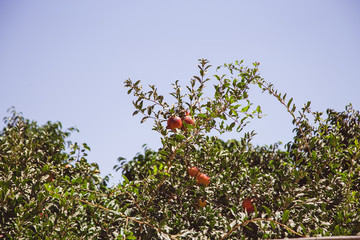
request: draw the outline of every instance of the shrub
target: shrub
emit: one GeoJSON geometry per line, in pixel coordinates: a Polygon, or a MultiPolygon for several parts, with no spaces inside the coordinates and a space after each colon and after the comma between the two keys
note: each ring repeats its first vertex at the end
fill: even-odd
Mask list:
{"type": "MultiPolygon", "coordinates": [[[[90,206],[78,200],[93,195],[98,196],[104,186],[96,172],[98,169],[97,164],[90,164],[86,162],[86,150],[91,150],[85,143],[81,149],[76,143],[67,142],[70,146],[70,153],[65,152],[67,143],[65,139],[76,129],[72,128],[67,131],[63,131],[60,122],[54,123],[49,122],[42,126],[33,121],[24,118],[13,110],[10,116],[5,118],[6,126],[0,136],[0,235],[8,239],[66,239],[95,237],[101,235],[94,233],[99,224],[94,216],[99,214],[99,209],[90,206]]],[[[98,217],[99,222],[105,221],[102,216],[98,217]]]]}
{"type": "Polygon", "coordinates": [[[158,132],[163,146],[155,152],[144,145],[144,153],[139,153],[130,161],[120,157],[114,169],[122,172],[124,181],[113,187],[107,187],[108,177],[101,180],[97,164],[87,163],[86,156],[90,148],[85,144],[80,145],[66,141],[73,129],[63,131],[61,124],[49,122],[42,126],[26,119],[12,110],[5,120],[6,125],[0,135],[0,236],[9,239],[216,239],[275,238],[307,236],[355,235],[360,233],[359,175],[360,171],[359,159],[360,115],[349,104],[343,113],[327,109],[325,119],[323,113],[311,111],[309,101],[298,112],[292,101],[259,76],[258,63],[254,63],[253,68],[244,67],[240,61],[218,67],[213,79],[206,77],[211,68],[207,60],[199,60],[200,75],[192,78],[184,94],[177,80],[173,85],[174,91],[170,94],[176,101],[172,104],[159,94],[155,86],[150,85],[148,91],[144,91],[139,81],[126,80],[125,86],[135,97],[133,104],[135,108],[134,115],[143,114],[141,122],[150,119],[154,120],[153,130],[158,132]],[[245,133],[237,140],[224,141],[217,138],[219,134],[232,131],[242,132],[248,121],[255,117],[262,117],[261,108],[249,101],[249,89],[257,86],[277,99],[293,119],[295,137],[281,149],[278,143],[268,146],[254,146],[251,142],[254,132],[245,133]],[[182,127],[168,127],[168,119],[177,115],[182,121],[182,127]],[[209,83],[214,85],[213,91],[204,89],[209,83]],[[192,166],[196,173],[188,171],[192,166]]]}
{"type": "MultiPolygon", "coordinates": [[[[204,96],[204,86],[212,79],[204,77],[210,67],[207,60],[200,60],[200,76],[195,76],[186,87],[188,93],[182,93],[179,84],[175,81],[173,96],[177,102],[171,105],[164,101],[164,97],[159,95],[155,86],[150,86],[149,92],[144,91],[139,81],[134,83],[128,79],[125,84],[137,99],[133,103],[136,109],[134,115],[140,113],[144,115],[141,122],[149,118],[154,119],[154,130],[160,133],[163,146],[159,151],[152,151],[146,148],[144,156],[140,154],[127,164],[122,158],[120,167],[125,176],[132,176],[125,180],[125,184],[136,184],[136,192],[132,195],[137,205],[135,215],[153,222],[159,229],[173,237],[217,239],[228,238],[269,238],[328,235],[350,235],[359,233],[359,156],[359,113],[348,104],[345,112],[339,113],[333,110],[328,110],[326,119],[321,119],[322,113],[311,111],[309,101],[298,113],[294,104],[275,89],[272,84],[265,82],[258,74],[259,63],[255,63],[253,69],[243,67],[241,61],[219,67],[218,71],[224,68],[231,74],[215,75],[214,97],[204,96]],[[250,143],[254,132],[247,133],[238,141],[233,140],[225,142],[209,135],[214,130],[221,134],[235,129],[240,132],[250,118],[261,117],[261,110],[259,106],[252,110],[253,105],[248,99],[248,90],[253,85],[257,85],[264,91],[277,98],[293,118],[295,136],[293,141],[286,144],[284,151],[278,148],[278,144],[257,148],[250,143]],[[173,115],[183,117],[188,110],[197,122],[188,132],[180,130],[173,132],[166,130],[166,119],[173,115]],[[211,183],[207,186],[196,184],[196,180],[187,174],[187,169],[194,165],[210,177],[211,183]],[[242,207],[242,200],[250,198],[255,206],[255,212],[248,214],[242,207]],[[199,208],[196,202],[202,198],[209,204],[204,208],[199,208]]],[[[137,237],[144,237],[143,232],[149,232],[148,226],[135,224],[132,229],[137,237]]]]}

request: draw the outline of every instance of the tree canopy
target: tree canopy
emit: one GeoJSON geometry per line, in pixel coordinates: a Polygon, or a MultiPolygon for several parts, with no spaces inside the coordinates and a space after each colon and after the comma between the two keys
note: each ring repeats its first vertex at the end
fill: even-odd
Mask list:
{"type": "Polygon", "coordinates": [[[114,169],[123,175],[124,181],[113,187],[107,185],[108,177],[100,179],[98,165],[88,163],[86,157],[90,147],[85,144],[71,143],[68,139],[74,128],[64,131],[60,123],[49,122],[42,126],[25,118],[12,109],[4,119],[6,125],[0,136],[0,236],[9,239],[220,239],[276,238],[310,236],[355,235],[360,233],[360,149],[360,114],[349,104],[342,113],[329,109],[325,113],[312,111],[308,102],[299,110],[286,95],[279,92],[259,75],[259,63],[254,63],[252,68],[244,67],[241,61],[220,66],[211,78],[207,76],[212,67],[206,59],[200,59],[199,64],[199,74],[191,79],[184,92],[177,80],[173,85],[174,91],[169,95],[175,100],[171,103],[160,94],[154,85],[150,85],[148,90],[144,90],[140,81],[125,80],[125,86],[134,97],[134,115],[142,114],[141,122],[154,120],[153,130],[158,132],[163,146],[157,150],[151,150],[147,146],[130,161],[120,157],[114,169]],[[221,141],[221,133],[234,131],[243,132],[244,127],[253,118],[262,118],[261,106],[255,106],[249,99],[249,89],[254,87],[276,98],[293,119],[294,129],[294,138],[280,149],[278,143],[268,146],[254,146],[251,141],[255,132],[243,133],[241,139],[221,141]],[[213,92],[204,92],[204,86],[214,86],[213,92]]]}

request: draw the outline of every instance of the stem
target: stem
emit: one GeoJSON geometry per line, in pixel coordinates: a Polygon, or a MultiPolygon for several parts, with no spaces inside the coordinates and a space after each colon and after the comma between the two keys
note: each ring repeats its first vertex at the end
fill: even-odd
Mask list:
{"type": "MultiPolygon", "coordinates": [[[[292,110],[290,110],[290,109],[284,101],[270,86],[270,85],[263,81],[257,80],[255,78],[255,82],[262,86],[263,88],[269,92],[269,94],[277,98],[282,105],[284,105],[287,110],[287,111],[292,117],[302,134],[303,138],[304,141],[309,154],[309,156],[311,156],[311,152],[309,144],[301,127],[300,124],[292,110]]],[[[310,111],[309,108],[308,110],[310,111]]]]}

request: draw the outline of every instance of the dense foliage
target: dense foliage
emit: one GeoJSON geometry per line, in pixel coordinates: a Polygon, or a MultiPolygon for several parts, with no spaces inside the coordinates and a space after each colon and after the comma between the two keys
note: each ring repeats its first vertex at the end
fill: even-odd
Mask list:
{"type": "MultiPolygon", "coordinates": [[[[327,121],[331,125],[324,125],[308,132],[309,137],[305,139],[298,136],[294,137],[294,141],[287,144],[285,150],[279,150],[277,144],[263,147],[255,147],[245,141],[230,140],[226,142],[213,138],[208,139],[213,143],[197,150],[194,154],[197,158],[193,163],[211,176],[211,184],[206,188],[196,185],[195,181],[186,172],[186,167],[182,167],[183,162],[176,166],[174,171],[181,177],[169,178],[159,190],[159,196],[164,198],[160,206],[166,205],[160,212],[168,212],[169,208],[173,209],[171,216],[176,219],[167,218],[167,222],[174,222],[170,227],[174,228],[177,224],[189,226],[183,233],[195,237],[202,235],[216,239],[226,236],[225,232],[231,232],[233,238],[241,238],[241,236],[265,238],[270,237],[323,236],[332,235],[357,235],[360,231],[359,176],[360,172],[358,142],[360,130],[359,125],[359,114],[354,112],[349,105],[346,111],[341,113],[329,110],[327,121]],[[248,197],[253,198],[257,211],[247,216],[242,208],[241,201],[248,197]],[[300,151],[298,143],[308,141],[311,147],[310,153],[307,148],[300,151]],[[204,209],[199,208],[197,199],[206,199],[209,205],[204,209]],[[190,202],[183,207],[184,215],[176,215],[181,205],[190,202]],[[215,234],[220,222],[224,227],[219,229],[219,235],[215,234]],[[336,138],[335,142],[330,143],[330,138],[336,138]],[[166,201],[171,199],[171,207],[166,201]],[[334,122],[338,127],[333,130],[334,122]]],[[[159,169],[161,154],[145,148],[144,154],[138,154],[133,161],[124,164],[123,173],[132,181],[143,181],[153,176],[154,169],[159,169]]],[[[299,135],[300,130],[295,128],[299,135]]]]}
{"type": "MultiPolygon", "coordinates": [[[[294,104],[267,82],[258,75],[258,63],[254,63],[254,69],[245,68],[238,62],[218,67],[218,71],[225,68],[229,74],[215,75],[215,92],[212,98],[204,97],[203,85],[212,79],[205,78],[205,74],[210,66],[206,60],[200,60],[200,76],[193,78],[187,87],[188,93],[181,93],[179,85],[175,81],[173,96],[177,101],[172,105],[163,102],[163,98],[154,86],[150,86],[150,91],[144,92],[138,82],[126,81],[126,84],[138,99],[133,102],[136,109],[135,114],[140,112],[145,115],[142,121],[148,118],[155,118],[154,129],[162,135],[163,148],[156,152],[145,149],[145,153],[137,156],[130,162],[122,166],[123,172],[130,182],[139,184],[137,189],[141,194],[134,196],[146,211],[146,216],[154,219],[173,236],[193,238],[200,237],[215,239],[226,238],[256,237],[269,238],[328,235],[352,235],[360,233],[359,173],[360,169],[359,158],[360,117],[358,112],[347,106],[346,111],[341,113],[328,109],[326,118],[322,119],[323,113],[311,111],[309,101],[298,113],[294,104]],[[209,137],[207,133],[215,128],[220,134],[234,129],[241,131],[247,120],[253,117],[261,117],[260,106],[250,111],[253,104],[248,100],[248,89],[253,85],[258,85],[260,89],[277,98],[293,118],[295,136],[292,142],[287,143],[284,150],[279,150],[277,144],[266,147],[254,147],[251,143],[252,133],[247,133],[238,141],[223,142],[215,137],[209,137]],[[177,115],[183,118],[184,111],[189,111],[197,123],[189,129],[172,131],[166,130],[163,123],[171,116],[177,115]],[[187,170],[194,165],[211,178],[211,184],[205,187],[197,184],[197,180],[190,176],[187,170]],[[252,199],[256,210],[252,213],[244,211],[242,203],[245,199],[252,199]],[[199,201],[207,201],[206,207],[202,208],[199,201]]],[[[140,236],[142,229],[135,226],[136,235],[140,236]]]]}
{"type": "Polygon", "coordinates": [[[211,67],[206,60],[199,60],[200,75],[192,78],[184,94],[178,82],[174,82],[174,92],[170,94],[176,101],[171,105],[151,84],[148,91],[144,91],[139,81],[126,80],[125,86],[136,98],[133,102],[135,109],[134,115],[143,114],[142,121],[154,119],[153,131],[158,131],[163,147],[156,151],[144,147],[144,153],[139,153],[130,161],[120,158],[115,170],[123,172],[123,182],[111,188],[106,185],[108,179],[100,179],[97,165],[86,162],[86,152],[90,147],[65,141],[74,129],[62,132],[61,123],[50,123],[40,126],[14,112],[5,119],[6,126],[0,136],[0,236],[10,239],[218,239],[275,238],[307,236],[355,235],[360,233],[360,204],[359,200],[360,176],[360,115],[349,104],[342,113],[327,109],[326,114],[311,111],[309,102],[298,111],[293,103],[258,75],[258,62],[251,68],[243,67],[241,61],[219,67],[213,79],[205,77],[211,67]],[[242,133],[244,126],[253,118],[262,116],[261,108],[249,101],[249,90],[256,86],[278,99],[293,118],[295,138],[281,149],[277,144],[266,146],[255,146],[250,143],[254,133],[242,133]],[[238,140],[221,141],[216,135],[235,130],[241,133],[238,140]],[[211,83],[214,87],[213,92],[204,90],[211,83]],[[177,116],[182,121],[174,123],[177,116]]]}
{"type": "Polygon", "coordinates": [[[35,122],[27,120],[19,114],[12,110],[9,117],[4,118],[6,125],[0,136],[0,236],[9,239],[83,239],[96,238],[102,234],[102,229],[98,226],[103,222],[108,221],[108,217],[97,208],[82,201],[83,198],[97,198],[91,201],[93,204],[100,203],[100,193],[105,188],[104,181],[100,179],[97,164],[89,164],[86,160],[86,150],[91,150],[85,143],[81,149],[76,143],[66,142],[65,140],[75,128],[63,132],[61,124],[48,122],[44,126],[40,126],[35,122]],[[71,146],[68,154],[64,151],[67,145],[71,146]]]}

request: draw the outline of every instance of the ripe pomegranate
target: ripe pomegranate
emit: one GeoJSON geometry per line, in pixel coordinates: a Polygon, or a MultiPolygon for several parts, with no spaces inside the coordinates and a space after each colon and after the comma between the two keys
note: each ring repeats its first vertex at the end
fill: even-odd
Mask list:
{"type": "Polygon", "coordinates": [[[191,116],[185,116],[183,121],[188,125],[194,125],[195,123],[195,122],[192,118],[191,116]]]}
{"type": "Polygon", "coordinates": [[[180,117],[176,116],[174,116],[170,117],[167,121],[167,127],[165,128],[173,130],[174,131],[176,129],[180,129],[182,126],[182,121],[180,117]]]}
{"type": "Polygon", "coordinates": [[[200,172],[198,168],[196,167],[192,167],[188,169],[188,172],[191,177],[196,177],[199,173],[200,172]]]}
{"type": "Polygon", "coordinates": [[[190,117],[190,112],[188,111],[185,112],[186,116],[182,118],[183,122],[183,126],[182,129],[186,131],[187,129],[186,130],[186,125],[194,125],[195,123],[195,122],[191,116],[190,117]]]}
{"type": "Polygon", "coordinates": [[[198,202],[200,208],[204,208],[207,204],[207,202],[208,201],[204,200],[199,199],[198,202]]]}
{"type": "Polygon", "coordinates": [[[205,174],[203,173],[201,173],[196,176],[196,180],[198,184],[203,184],[204,186],[208,186],[210,183],[210,177],[209,177],[205,174]]]}
{"type": "Polygon", "coordinates": [[[255,211],[254,205],[252,204],[253,200],[254,199],[249,198],[245,198],[242,203],[242,206],[245,211],[249,214],[255,211]]]}

